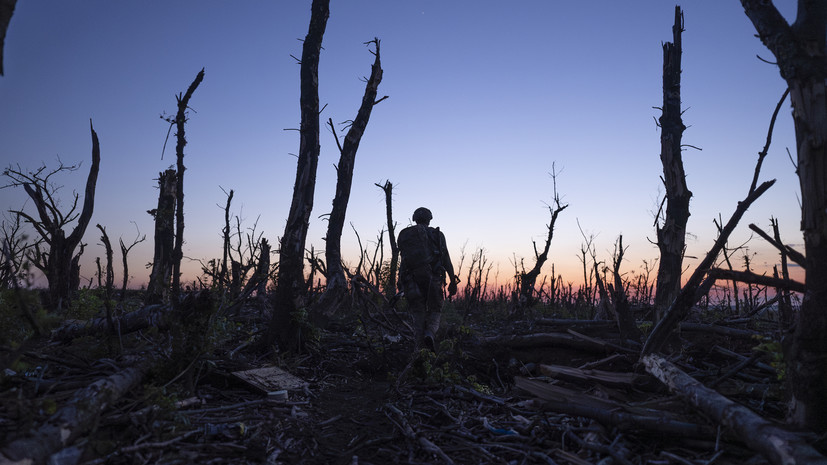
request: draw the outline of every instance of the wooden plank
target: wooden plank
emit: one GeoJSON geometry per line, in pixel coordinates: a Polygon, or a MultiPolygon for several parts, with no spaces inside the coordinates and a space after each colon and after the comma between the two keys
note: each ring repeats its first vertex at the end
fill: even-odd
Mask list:
{"type": "Polygon", "coordinates": [[[296,390],[303,389],[308,383],[301,379],[278,367],[272,366],[266,366],[258,368],[240,371],[232,372],[232,375],[251,386],[266,393],[283,390],[296,390]]]}
{"type": "Polygon", "coordinates": [[[591,369],[584,369],[558,365],[551,365],[541,364],[539,366],[540,372],[547,376],[560,379],[572,381],[591,382],[598,382],[610,386],[625,387],[629,388],[641,386],[645,386],[651,378],[647,376],[640,375],[635,373],[622,373],[591,369]]]}

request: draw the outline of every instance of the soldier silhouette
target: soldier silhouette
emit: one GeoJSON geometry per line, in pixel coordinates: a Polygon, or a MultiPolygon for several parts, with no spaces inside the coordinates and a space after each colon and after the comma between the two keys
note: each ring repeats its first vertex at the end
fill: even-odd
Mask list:
{"type": "Polygon", "coordinates": [[[415,341],[418,347],[423,345],[433,351],[435,347],[435,338],[439,328],[444,297],[443,292],[446,276],[450,279],[447,291],[450,296],[456,295],[459,280],[454,274],[454,269],[447,248],[444,234],[437,228],[428,226],[433,217],[429,209],[421,207],[414,211],[412,218],[415,224],[404,229],[399,233],[397,242],[401,258],[398,285],[407,301],[414,320],[415,341]]]}

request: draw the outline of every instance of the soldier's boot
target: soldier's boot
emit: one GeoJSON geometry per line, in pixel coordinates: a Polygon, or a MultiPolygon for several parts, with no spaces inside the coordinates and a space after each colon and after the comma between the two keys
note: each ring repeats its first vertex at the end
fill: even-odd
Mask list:
{"type": "Polygon", "coordinates": [[[426,315],[424,311],[422,312],[413,312],[413,322],[414,340],[416,348],[418,349],[422,347],[424,342],[424,335],[426,324],[426,315]]]}
{"type": "Polygon", "coordinates": [[[424,343],[426,347],[435,352],[436,343],[435,345],[435,338],[440,325],[441,316],[441,312],[431,312],[426,315],[424,329],[424,343]]]}

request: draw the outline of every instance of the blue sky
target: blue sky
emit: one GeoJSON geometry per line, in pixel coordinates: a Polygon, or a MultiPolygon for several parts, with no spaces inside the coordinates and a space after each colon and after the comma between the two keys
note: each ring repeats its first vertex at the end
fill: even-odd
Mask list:
{"type": "MultiPolygon", "coordinates": [[[[572,282],[581,274],[577,257],[583,239],[577,225],[594,238],[598,256],[607,261],[618,233],[628,246],[626,271],[658,256],[652,224],[661,189],[657,119],[662,97],[662,42],[670,41],[675,4],[658,0],[569,2],[555,1],[441,1],[333,0],[321,57],[319,83],[322,122],[354,119],[373,57],[364,43],[379,37],[384,75],[378,94],[390,97],[376,106],[358,152],[348,218],[369,248],[385,224],[383,193],[374,183],[394,182],[394,217],[401,228],[417,206],[428,206],[447,238],[454,263],[482,247],[504,280],[513,275],[513,258],[532,260],[532,241],[544,241],[552,192],[551,165],[558,169],[558,191],[569,206],[559,217],[549,260],[572,282]]],[[[30,167],[82,162],[82,170],[59,178],[64,198],[82,190],[91,155],[90,117],[100,138],[102,157],[95,209],[81,272],[86,280],[94,276],[94,257],[104,255],[94,223],[105,225],[112,240],[130,242],[138,229],[149,238],[130,252],[131,283],[145,282],[152,253],[152,219],[146,212],[157,203],[156,177],[175,162],[173,138],[160,158],[168,127],[158,116],[175,112],[175,94],[184,91],[202,67],[207,74],[192,99],[186,146],[185,256],[204,260],[220,256],[225,190],[235,190],[233,210],[248,228],[255,222],[273,244],[283,232],[295,175],[299,116],[299,67],[291,56],[299,56],[310,16],[310,1],[157,1],[131,2],[19,1],[5,40],[4,76],[0,80],[0,164],[30,167]]],[[[691,0],[680,3],[685,12],[682,96],[687,128],[682,142],[704,149],[684,151],[688,186],[693,193],[687,254],[700,257],[715,239],[714,217],[727,218],[747,192],[758,151],[763,147],[770,116],[785,86],[776,69],[755,56],[771,60],[737,0],[715,1],[691,0]]],[[[788,102],[780,115],[762,179],[778,178],[777,184],[747,213],[732,242],[746,240],[750,221],[769,230],[768,217],[779,217],[785,242],[800,244],[798,184],[786,150],[795,148],[788,102]]],[[[323,251],[326,223],[318,217],[330,211],[338,154],[332,134],[324,128],[309,246],[323,251]]],[[[749,244],[758,265],[773,265],[778,257],[757,238],[749,244]]],[[[24,191],[3,189],[0,201],[5,210],[23,205],[24,191]]],[[[343,242],[345,261],[357,261],[356,235],[346,226],[343,242]]],[[[795,16],[794,0],[775,1],[788,20],[795,16]]],[[[191,279],[199,265],[183,264],[191,279]]]]}

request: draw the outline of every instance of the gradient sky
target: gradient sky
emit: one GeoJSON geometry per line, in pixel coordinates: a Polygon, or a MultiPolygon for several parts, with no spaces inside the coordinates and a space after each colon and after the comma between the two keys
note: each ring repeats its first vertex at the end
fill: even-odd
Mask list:
{"type": "MultiPolygon", "coordinates": [[[[355,118],[373,58],[364,43],[379,37],[384,75],[378,94],[390,97],[375,107],[358,151],[347,220],[371,249],[385,222],[383,192],[373,184],[393,181],[395,221],[403,228],[416,207],[428,206],[447,238],[455,267],[464,248],[467,258],[481,247],[503,280],[512,277],[514,257],[533,263],[532,241],[544,242],[552,197],[552,164],[558,169],[558,191],[568,207],[558,219],[550,260],[569,282],[583,274],[577,257],[583,240],[577,222],[594,240],[599,259],[608,260],[618,233],[628,246],[626,271],[637,271],[643,261],[657,258],[652,217],[662,193],[658,118],[662,97],[662,42],[671,41],[675,3],[658,0],[567,2],[556,0],[508,1],[332,0],[320,63],[319,86],[323,124],[330,117],[337,123],[355,118]]],[[[135,2],[42,0],[19,1],[5,40],[5,75],[0,80],[0,164],[29,168],[82,162],[81,170],[58,178],[66,202],[74,189],[82,193],[91,158],[90,117],[100,138],[102,157],[94,215],[84,240],[88,244],[81,273],[86,281],[94,276],[94,257],[104,255],[95,223],[105,225],[115,247],[120,236],[128,245],[138,232],[148,237],[130,253],[131,284],[145,283],[152,254],[153,219],[145,212],[157,204],[157,174],[175,163],[173,134],[161,159],[168,125],[158,116],[175,113],[175,95],[185,90],[202,67],[207,74],[192,98],[185,154],[185,256],[204,260],[221,256],[224,190],[235,190],[232,212],[250,228],[258,217],[258,227],[273,244],[283,232],[295,179],[299,116],[299,67],[291,55],[299,57],[310,16],[310,1],[147,1],[135,2]]],[[[690,0],[680,3],[685,12],[682,94],[686,130],[683,142],[703,149],[684,152],[688,186],[693,193],[687,255],[701,257],[716,238],[713,218],[728,217],[747,192],[758,152],[762,149],[772,111],[786,86],[775,68],[755,56],[772,61],[737,0],[690,0]]],[[[788,100],[781,113],[761,179],[779,179],[746,215],[731,242],[747,240],[751,221],[769,230],[769,216],[779,217],[785,242],[800,245],[798,183],[786,150],[796,150],[788,100]]],[[[326,224],[319,216],[330,212],[338,153],[331,131],[323,129],[315,201],[307,245],[323,251],[326,224]]],[[[757,238],[748,244],[759,267],[775,264],[779,257],[757,238]]],[[[2,189],[0,195],[2,209],[19,208],[26,198],[22,189],[2,189]]],[[[354,231],[346,225],[343,241],[344,260],[355,265],[358,251],[354,231]]],[[[794,0],[775,1],[780,11],[792,22],[795,12],[794,0]]],[[[199,268],[196,261],[183,264],[189,280],[199,268]]],[[[121,281],[120,259],[116,251],[116,283],[121,281]]]]}

